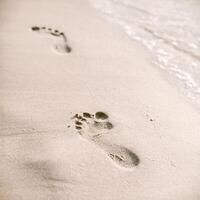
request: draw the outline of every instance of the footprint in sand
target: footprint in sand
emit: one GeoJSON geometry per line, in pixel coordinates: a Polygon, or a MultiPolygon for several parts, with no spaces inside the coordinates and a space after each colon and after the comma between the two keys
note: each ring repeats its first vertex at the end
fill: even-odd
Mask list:
{"type": "Polygon", "coordinates": [[[109,121],[109,117],[106,113],[102,112],[96,112],[95,114],[91,114],[86,112],[82,112],[84,113],[75,114],[72,118],[74,125],[75,128],[78,134],[79,134],[84,138],[95,143],[97,145],[103,150],[114,163],[121,167],[130,169],[138,165],[139,165],[140,161],[139,157],[133,152],[127,148],[119,145],[113,144],[111,144],[103,140],[102,137],[105,134],[109,134],[110,130],[114,128],[113,124],[109,121]]]}
{"type": "Polygon", "coordinates": [[[31,27],[31,29],[32,31],[41,35],[53,36],[52,37],[53,40],[54,38],[55,44],[53,46],[54,50],[59,53],[69,53],[71,52],[71,48],[67,43],[67,39],[65,33],[61,32],[58,30],[50,28],[44,27],[35,26],[31,27]]]}

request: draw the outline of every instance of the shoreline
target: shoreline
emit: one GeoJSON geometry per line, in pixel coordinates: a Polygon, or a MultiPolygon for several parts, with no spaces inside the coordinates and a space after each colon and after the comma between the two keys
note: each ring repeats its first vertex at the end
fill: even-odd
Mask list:
{"type": "Polygon", "coordinates": [[[117,32],[121,32],[129,38],[130,42],[139,47],[140,47],[140,49],[148,55],[148,59],[151,60],[151,63],[149,64],[157,70],[155,71],[159,71],[163,79],[180,93],[180,95],[182,95],[184,99],[196,109],[198,109],[198,112],[200,112],[199,102],[198,104],[192,95],[191,97],[192,94],[190,94],[191,90],[189,93],[190,88],[187,83],[182,82],[182,80],[181,79],[177,79],[177,75],[172,73],[166,69],[165,70],[164,66],[161,66],[162,64],[158,62],[155,56],[156,55],[153,55],[151,51],[146,45],[139,41],[129,36],[124,29],[125,28],[121,26],[112,19],[107,14],[102,12],[102,10],[98,8],[98,6],[94,4],[95,5],[93,5],[97,12],[99,16],[116,28],[118,29],[117,32]]]}
{"type": "Polygon", "coordinates": [[[3,22],[1,37],[2,49],[0,63],[1,84],[0,89],[2,111],[1,116],[1,155],[2,161],[0,179],[1,188],[0,193],[6,190],[7,199],[17,200],[30,199],[65,198],[86,200],[119,199],[130,200],[134,199],[144,200],[148,199],[157,200],[197,200],[199,196],[198,186],[200,182],[199,165],[199,125],[200,117],[198,112],[161,76],[159,71],[151,63],[151,57],[145,49],[136,42],[131,41],[120,28],[106,21],[90,4],[79,0],[60,1],[50,3],[46,0],[28,3],[24,0],[17,3],[9,0],[1,3],[4,9],[0,18],[3,22]],[[52,51],[53,45],[57,45],[57,40],[42,32],[37,35],[29,30],[33,26],[48,27],[64,32],[72,51],[68,54],[52,51]],[[113,124],[113,128],[107,131],[107,123],[101,123],[98,127],[94,126],[96,119],[89,119],[82,129],[81,134],[77,134],[72,117],[76,114],[81,115],[85,112],[94,114],[101,110],[109,115],[109,122],[113,124]],[[130,158],[125,166],[130,170],[123,168],[116,159],[110,158],[107,153],[129,155],[129,150],[139,157],[140,163],[137,167],[133,167],[130,158]],[[100,135],[106,144],[106,149],[102,146],[98,147],[90,138],[94,132],[97,137],[103,130],[106,134],[100,135]],[[87,140],[83,139],[86,134],[87,140]]]}

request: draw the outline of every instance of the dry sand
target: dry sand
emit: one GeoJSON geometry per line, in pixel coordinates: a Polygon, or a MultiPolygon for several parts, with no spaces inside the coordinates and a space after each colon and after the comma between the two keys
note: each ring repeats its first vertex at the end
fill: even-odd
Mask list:
{"type": "Polygon", "coordinates": [[[89,2],[80,0],[60,0],[56,1],[40,0],[31,1],[23,0],[1,0],[0,5],[0,19],[1,23],[0,42],[0,101],[1,107],[0,118],[0,193],[2,200],[60,200],[135,200],[200,200],[199,188],[200,184],[200,147],[199,143],[200,133],[200,115],[195,110],[161,75],[151,64],[151,58],[140,45],[131,41],[114,25],[107,21],[90,6],[89,2]],[[66,52],[66,44],[71,48],[71,52],[66,52]]]}

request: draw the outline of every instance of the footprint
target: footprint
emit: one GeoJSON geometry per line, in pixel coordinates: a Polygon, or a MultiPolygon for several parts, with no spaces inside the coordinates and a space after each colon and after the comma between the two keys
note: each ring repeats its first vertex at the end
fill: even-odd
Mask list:
{"type": "Polygon", "coordinates": [[[91,140],[96,140],[97,136],[98,138],[100,137],[104,134],[108,133],[110,129],[114,128],[112,123],[108,121],[108,117],[105,113],[101,112],[99,112],[95,113],[95,115],[88,113],[84,112],[80,114],[77,114],[73,117],[74,121],[75,128],[80,135],[85,138],[91,140]]]}
{"type": "Polygon", "coordinates": [[[140,161],[139,157],[133,152],[127,148],[119,145],[113,144],[108,143],[104,141],[102,136],[105,134],[110,134],[112,129],[114,128],[113,124],[109,121],[109,115],[103,112],[97,112],[94,114],[83,112],[84,113],[79,113],[74,115],[72,118],[74,126],[78,134],[79,134],[84,138],[95,143],[96,145],[100,147],[117,166],[130,169],[134,167],[139,165],[140,161]]]}
{"type": "Polygon", "coordinates": [[[127,168],[131,168],[135,166],[139,165],[140,161],[139,157],[134,153],[127,148],[119,145],[111,145],[104,143],[103,144],[103,145],[107,152],[109,157],[118,165],[127,168]]]}
{"type": "Polygon", "coordinates": [[[55,44],[53,46],[54,50],[59,53],[69,53],[71,52],[71,48],[67,43],[67,39],[65,33],[61,32],[58,30],[50,28],[44,27],[35,26],[31,27],[31,29],[32,31],[41,35],[45,35],[52,36],[52,37],[55,41],[55,44]]]}

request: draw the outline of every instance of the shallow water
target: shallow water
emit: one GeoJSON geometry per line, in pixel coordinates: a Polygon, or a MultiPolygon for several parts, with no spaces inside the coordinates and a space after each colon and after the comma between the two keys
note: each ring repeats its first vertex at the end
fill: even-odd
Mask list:
{"type": "Polygon", "coordinates": [[[196,0],[170,0],[166,1],[162,0],[156,0],[152,1],[144,0],[91,0],[92,4],[105,15],[114,22],[119,24],[130,38],[139,41],[147,47],[154,56],[154,63],[161,69],[177,79],[182,90],[200,109],[200,27],[199,23],[200,19],[200,1],[196,0]]]}

